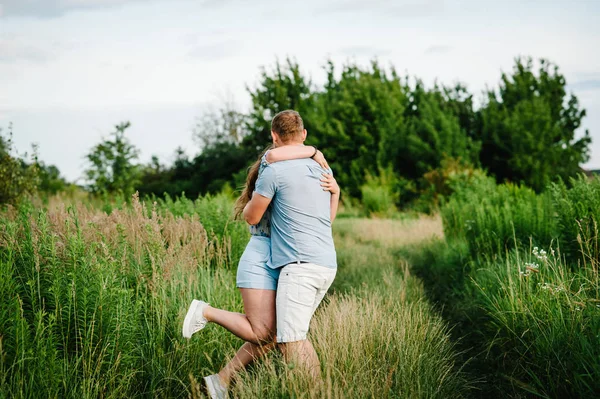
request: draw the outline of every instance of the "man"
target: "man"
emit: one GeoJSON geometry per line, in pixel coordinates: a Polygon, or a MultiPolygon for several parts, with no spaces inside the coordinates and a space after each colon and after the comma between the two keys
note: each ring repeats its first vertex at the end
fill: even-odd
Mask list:
{"type": "MultiPolygon", "coordinates": [[[[320,367],[317,355],[307,336],[311,318],[334,279],[337,267],[336,256],[332,235],[331,224],[339,197],[339,191],[333,194],[322,187],[320,179],[325,171],[313,159],[299,159],[274,163],[265,168],[258,179],[252,199],[244,210],[244,218],[251,225],[259,222],[269,205],[273,202],[271,218],[271,268],[281,268],[276,297],[277,329],[276,339],[286,361],[295,363],[318,379],[320,375],[320,367]]],[[[296,111],[288,110],[277,113],[272,122],[272,138],[275,146],[302,146],[307,136],[302,119],[296,111]]]]}

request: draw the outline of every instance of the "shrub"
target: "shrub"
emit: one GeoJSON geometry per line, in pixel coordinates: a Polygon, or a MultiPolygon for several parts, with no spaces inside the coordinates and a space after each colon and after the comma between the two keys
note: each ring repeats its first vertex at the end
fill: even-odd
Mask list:
{"type": "Polygon", "coordinates": [[[504,261],[488,261],[479,265],[477,272],[473,275],[475,285],[478,289],[475,300],[489,316],[488,323],[479,327],[488,339],[489,354],[501,369],[509,371],[511,383],[530,393],[543,397],[594,397],[600,390],[600,348],[597,344],[600,331],[600,282],[597,272],[589,262],[582,262],[578,272],[571,273],[569,264],[565,263],[558,250],[551,248],[546,251],[535,248],[531,251],[523,253],[512,251],[504,261]]]}
{"type": "Polygon", "coordinates": [[[395,212],[395,205],[399,198],[398,192],[395,192],[396,178],[391,169],[380,169],[379,176],[366,175],[366,183],[361,186],[362,202],[367,215],[378,215],[382,216],[395,212]]]}
{"type": "Polygon", "coordinates": [[[558,233],[562,253],[574,260],[580,259],[582,255],[586,256],[588,261],[594,262],[596,269],[600,258],[600,238],[598,225],[600,221],[600,178],[596,177],[591,180],[582,175],[576,179],[571,179],[571,189],[562,182],[553,184],[551,190],[557,223],[558,233]]]}
{"type": "Polygon", "coordinates": [[[9,134],[8,138],[4,138],[0,127],[0,205],[5,204],[15,204],[25,197],[34,193],[39,183],[37,161],[34,148],[33,162],[29,165],[19,156],[13,154],[14,150],[12,140],[12,126],[9,124],[9,134]]]}
{"type": "Polygon", "coordinates": [[[526,187],[511,184],[495,185],[486,178],[481,178],[473,181],[471,185],[458,190],[444,205],[441,210],[446,235],[453,237],[463,237],[467,239],[472,255],[489,253],[498,254],[515,245],[520,246],[528,246],[531,240],[540,245],[549,245],[555,235],[555,228],[551,196],[547,194],[538,195],[532,190],[526,187]]]}

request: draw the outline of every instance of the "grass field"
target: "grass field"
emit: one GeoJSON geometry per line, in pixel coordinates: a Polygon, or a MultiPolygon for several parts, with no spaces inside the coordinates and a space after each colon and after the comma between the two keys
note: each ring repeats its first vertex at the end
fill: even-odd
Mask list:
{"type": "MultiPolygon", "coordinates": [[[[469,397],[596,398],[600,390],[600,233],[600,180],[581,179],[553,186],[542,194],[514,185],[497,185],[491,180],[470,183],[442,203],[439,217],[393,214],[393,219],[356,218],[356,210],[335,221],[334,229],[339,268],[333,287],[314,317],[310,336],[320,356],[323,381],[315,384],[274,352],[239,376],[230,393],[237,398],[448,398],[469,397]]],[[[215,306],[241,312],[241,298],[235,286],[236,265],[249,237],[245,224],[231,220],[232,200],[225,196],[141,202],[136,198],[124,205],[59,198],[42,205],[26,204],[0,212],[0,398],[40,398],[203,397],[198,380],[219,370],[243,342],[220,327],[212,324],[188,341],[181,337],[181,322],[191,298],[205,299],[215,306]]]]}
{"type": "MultiPolygon", "coordinates": [[[[241,299],[235,287],[235,267],[248,237],[244,224],[230,221],[230,201],[224,197],[184,200],[141,203],[135,198],[131,205],[95,207],[51,202],[47,209],[26,205],[0,214],[0,397],[52,398],[183,397],[202,397],[196,383],[204,375],[217,372],[242,342],[217,325],[211,325],[188,342],[181,337],[180,328],[185,309],[191,298],[203,298],[220,307],[241,311],[241,299]]],[[[321,358],[324,383],[315,384],[282,362],[276,352],[241,375],[231,392],[237,397],[374,397],[464,397],[472,386],[451,340],[448,326],[429,304],[422,283],[410,273],[407,262],[395,255],[399,249],[442,234],[440,219],[423,218],[416,220],[394,220],[340,219],[335,226],[340,271],[330,294],[315,316],[310,336],[321,358]]]]}

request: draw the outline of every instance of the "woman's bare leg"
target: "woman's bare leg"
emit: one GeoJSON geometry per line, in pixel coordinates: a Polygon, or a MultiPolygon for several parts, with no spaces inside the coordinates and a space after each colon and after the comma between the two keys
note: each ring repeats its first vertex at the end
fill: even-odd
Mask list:
{"type": "Polygon", "coordinates": [[[226,385],[230,384],[231,380],[237,373],[255,360],[263,356],[275,347],[275,342],[260,346],[246,341],[236,354],[225,366],[218,374],[221,379],[226,385]]]}
{"type": "Polygon", "coordinates": [[[275,317],[276,319],[275,307],[276,291],[272,290],[248,289],[240,288],[243,300],[245,315],[239,313],[229,312],[209,307],[205,308],[204,315],[208,321],[214,322],[224,327],[240,338],[248,341],[240,348],[236,354],[219,373],[219,377],[225,384],[229,384],[234,375],[253,361],[266,353],[274,347],[274,339],[276,327],[275,317]]]}
{"type": "Polygon", "coordinates": [[[275,331],[275,305],[276,291],[272,290],[254,289],[240,288],[244,305],[244,310],[245,314],[227,311],[209,306],[204,309],[203,315],[209,322],[213,322],[220,325],[238,337],[246,341],[256,344],[266,344],[272,342],[275,331]]]}

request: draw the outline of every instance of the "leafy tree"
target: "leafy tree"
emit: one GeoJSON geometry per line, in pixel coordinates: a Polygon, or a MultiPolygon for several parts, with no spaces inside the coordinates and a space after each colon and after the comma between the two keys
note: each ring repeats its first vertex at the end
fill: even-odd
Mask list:
{"type": "MultiPolygon", "coordinates": [[[[481,128],[481,116],[479,111],[474,107],[473,94],[469,92],[465,85],[459,83],[452,87],[448,87],[436,84],[433,90],[441,97],[440,104],[443,110],[450,113],[457,117],[460,126],[464,131],[466,135],[477,144],[479,136],[478,134],[481,128]]],[[[477,157],[473,161],[479,161],[477,157]]]]}
{"type": "Polygon", "coordinates": [[[248,88],[252,103],[252,107],[246,123],[247,131],[241,145],[247,152],[246,159],[250,162],[256,158],[257,154],[271,142],[270,134],[272,117],[279,112],[288,109],[293,109],[299,112],[302,116],[310,137],[314,133],[312,127],[311,110],[313,103],[313,87],[311,81],[301,73],[298,63],[288,58],[284,64],[277,62],[272,71],[263,68],[259,84],[254,89],[248,88]]]}
{"type": "Polygon", "coordinates": [[[54,165],[46,165],[42,162],[39,162],[39,191],[50,194],[57,194],[58,192],[65,191],[70,185],[66,181],[61,175],[59,169],[54,165]]]}
{"type": "Polygon", "coordinates": [[[33,194],[36,190],[39,182],[37,158],[34,146],[33,162],[29,164],[21,157],[17,153],[13,154],[14,150],[12,140],[12,124],[8,125],[8,137],[4,136],[0,127],[0,204],[14,204],[18,202],[26,196],[33,194]]]}
{"type": "Polygon", "coordinates": [[[587,130],[580,139],[574,138],[586,111],[580,108],[577,98],[573,95],[568,96],[566,90],[566,80],[555,65],[542,59],[536,75],[532,58],[516,59],[512,75],[503,72],[499,89],[487,91],[487,102],[482,110],[482,126],[481,133],[482,149],[480,157],[481,164],[500,181],[523,182],[537,191],[543,190],[549,182],[561,178],[566,181],[580,171],[579,165],[589,159],[589,146],[591,139],[587,130]]]}
{"type": "Polygon", "coordinates": [[[194,140],[199,144],[200,148],[205,148],[215,144],[225,142],[235,144],[239,144],[247,134],[245,127],[247,116],[243,113],[237,110],[233,101],[226,101],[224,106],[217,110],[211,109],[206,110],[198,119],[193,135],[194,140]]]}
{"type": "Polygon", "coordinates": [[[249,162],[256,159],[256,154],[248,153],[243,147],[230,143],[224,142],[222,143],[217,143],[202,151],[203,152],[193,159],[193,172],[190,177],[193,187],[190,193],[193,197],[207,192],[216,193],[220,191],[224,185],[233,183],[235,173],[245,169],[249,162]]]}
{"type": "Polygon", "coordinates": [[[95,193],[115,193],[120,192],[127,196],[134,193],[136,186],[139,181],[139,166],[133,163],[139,156],[139,150],[133,145],[129,141],[125,136],[126,129],[130,127],[130,122],[125,122],[116,126],[110,138],[104,140],[93,148],[86,156],[90,166],[85,171],[87,179],[91,182],[89,189],[95,193]]]}
{"type": "Polygon", "coordinates": [[[327,64],[327,81],[324,92],[318,94],[315,100],[315,112],[306,116],[314,125],[313,138],[318,146],[322,148],[336,174],[337,180],[347,193],[356,198],[360,198],[362,186],[367,174],[377,175],[380,168],[386,168],[390,159],[384,147],[387,139],[396,136],[402,127],[405,98],[405,94],[394,71],[389,75],[374,61],[369,68],[363,69],[355,65],[347,65],[343,67],[340,78],[337,80],[333,62],[327,64]]]}

